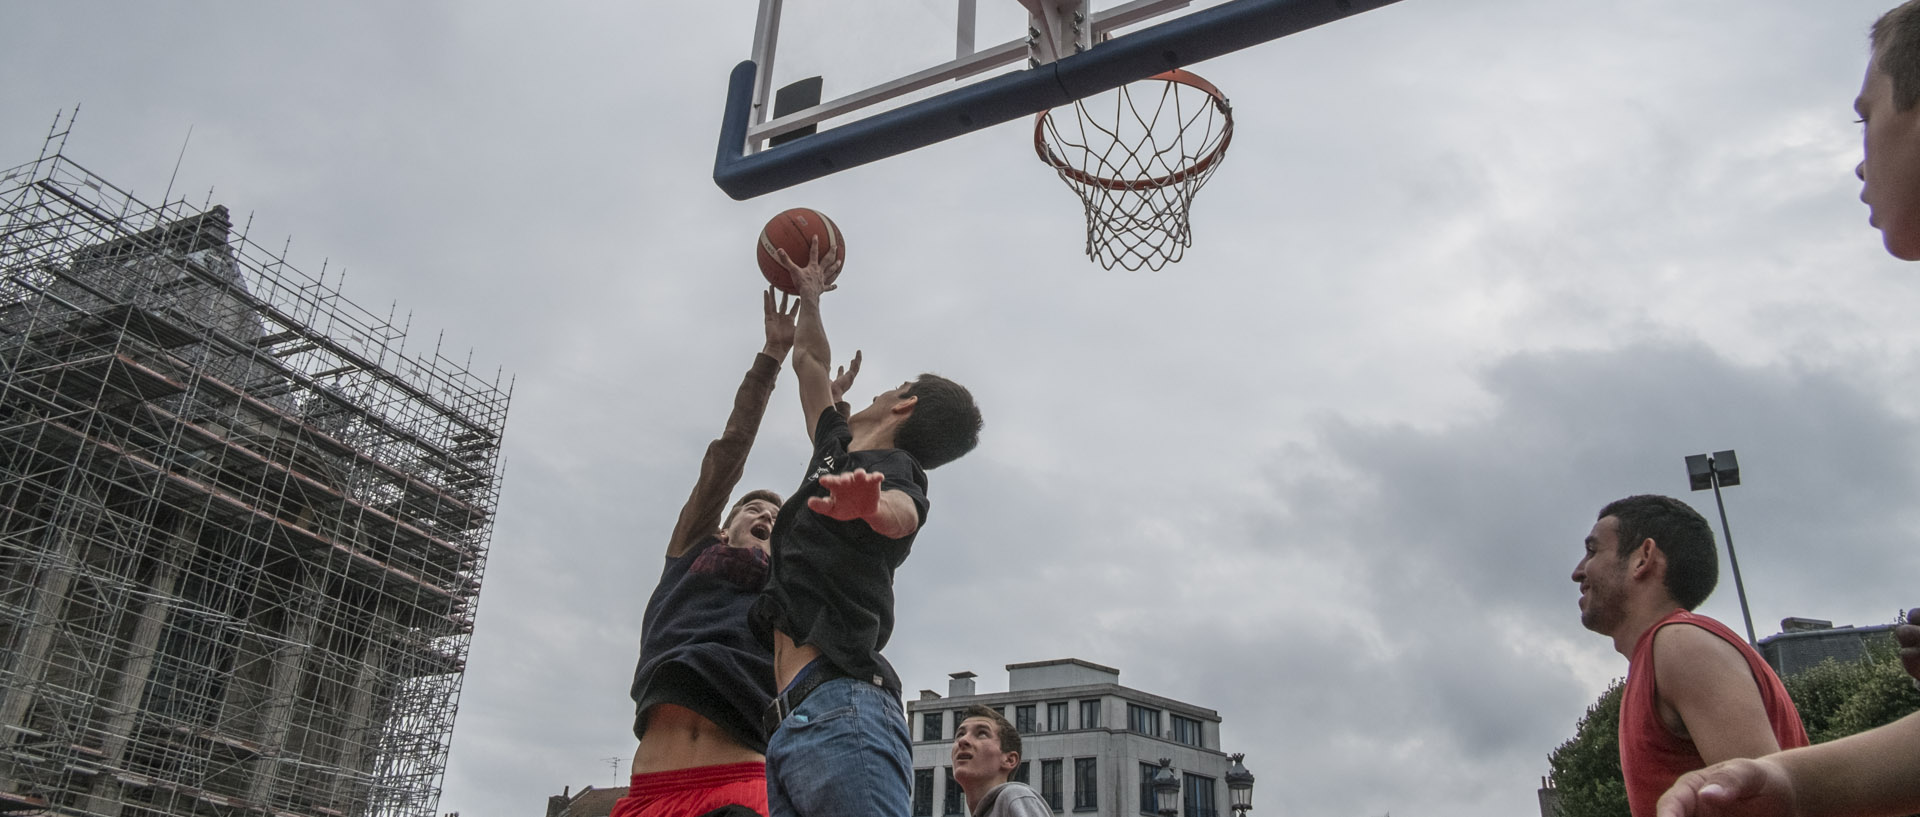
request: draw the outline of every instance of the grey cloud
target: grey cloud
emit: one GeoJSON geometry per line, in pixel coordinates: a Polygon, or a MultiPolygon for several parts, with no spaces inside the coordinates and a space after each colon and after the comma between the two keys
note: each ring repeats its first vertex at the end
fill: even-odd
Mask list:
{"type": "MultiPolygon", "coordinates": [[[[1016,122],[746,204],[725,199],[707,177],[725,74],[748,50],[753,3],[601,10],[586,4],[330,4],[325,11],[184,4],[152,9],[81,3],[0,5],[0,24],[34,33],[0,54],[1,164],[32,158],[55,108],[85,103],[70,153],[111,180],[157,199],[189,124],[195,133],[175,189],[254,213],[257,241],[292,234],[294,264],[347,269],[346,295],[375,311],[413,311],[414,338],[519,377],[507,435],[507,481],[441,810],[477,817],[524,812],[564,786],[619,781],[598,759],[631,754],[627,677],[660,544],[758,339],[758,279],[745,257],[758,224],[785,206],[817,206],[843,223],[852,251],[844,288],[826,306],[838,356],[867,351],[861,395],[931,368],[974,387],[988,419],[981,450],[933,473],[934,518],[898,578],[900,630],[890,654],[912,691],[969,668],[993,689],[1001,664],[1073,655],[1121,668],[1125,683],[1219,709],[1228,751],[1249,751],[1265,812],[1344,815],[1525,813],[1548,752],[1622,662],[1574,617],[1571,556],[1600,502],[1640,490],[1683,494],[1682,455],[1738,448],[1749,480],[1726,496],[1759,626],[1795,614],[1872,624],[1913,599],[1915,304],[1920,274],[1885,258],[1855,198],[1851,114],[1869,21],[1893,0],[1545,3],[1411,0],[1200,68],[1233,98],[1241,127],[1227,164],[1197,199],[1188,260],[1158,275],[1107,274],[1083,260],[1079,205],[1031,156],[1031,129],[1016,122]]],[[[742,485],[791,490],[806,449],[786,374],[742,485]]],[[[859,20],[924,33],[950,3],[928,1],[859,20]]],[[[847,25],[858,5],[787,4],[847,25]]],[[[1706,611],[1738,620],[1726,585],[1706,611]]],[[[804,68],[804,37],[782,44],[804,68]]]]}

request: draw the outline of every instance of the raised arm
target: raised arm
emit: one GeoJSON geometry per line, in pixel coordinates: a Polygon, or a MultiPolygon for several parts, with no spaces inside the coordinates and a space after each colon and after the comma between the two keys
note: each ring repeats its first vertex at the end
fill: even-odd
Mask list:
{"type": "Polygon", "coordinates": [[[1656,682],[1659,698],[1678,714],[1685,736],[1692,740],[1701,758],[1709,764],[1734,758],[1752,758],[1781,750],[1751,668],[1734,646],[1699,627],[1682,624],[1659,628],[1655,635],[1654,647],[1656,682]]]}
{"type": "Polygon", "coordinates": [[[811,241],[808,263],[804,266],[797,264],[782,250],[777,251],[778,260],[790,272],[799,302],[792,366],[797,378],[800,401],[809,440],[813,440],[816,425],[822,412],[835,403],[830,371],[831,349],[820,315],[819,300],[821,295],[835,288],[834,280],[840,272],[841,263],[836,250],[821,259],[817,238],[811,241]]]}
{"type": "Polygon", "coordinates": [[[1920,812],[1920,712],[1884,726],[1819,745],[1790,750],[1755,760],[1734,760],[1683,775],[1659,801],[1657,817],[1895,817],[1920,812]]]}
{"type": "Polygon", "coordinates": [[[777,305],[772,287],[763,294],[764,345],[736,392],[733,407],[721,436],[710,443],[702,462],[699,477],[678,519],[667,546],[666,555],[672,559],[683,555],[696,543],[719,528],[728,498],[744,471],[744,466],[777,378],[780,362],[795,343],[795,317],[797,306],[783,295],[777,305]]]}

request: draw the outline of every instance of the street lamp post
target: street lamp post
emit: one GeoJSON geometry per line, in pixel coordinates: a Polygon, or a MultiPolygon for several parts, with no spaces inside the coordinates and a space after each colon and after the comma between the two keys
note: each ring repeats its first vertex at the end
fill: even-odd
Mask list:
{"type": "Polygon", "coordinates": [[[1757,645],[1746,595],[1720,488],[1740,485],[1739,467],[1734,450],[1725,450],[1710,454],[1687,455],[1686,460],[1691,490],[1697,491],[1712,488],[1722,524],[1723,532],[1750,645],[1757,645]]]}
{"type": "Polygon", "coordinates": [[[1181,784],[1180,779],[1171,771],[1171,758],[1163,758],[1159,760],[1160,768],[1154,775],[1151,786],[1155,800],[1156,813],[1162,817],[1176,817],[1178,813],[1181,784]]]}
{"type": "Polygon", "coordinates": [[[1245,817],[1246,812],[1251,808],[1253,787],[1255,779],[1243,764],[1244,753],[1229,754],[1230,765],[1225,775],[1229,796],[1229,804],[1236,817],[1245,817]]]}

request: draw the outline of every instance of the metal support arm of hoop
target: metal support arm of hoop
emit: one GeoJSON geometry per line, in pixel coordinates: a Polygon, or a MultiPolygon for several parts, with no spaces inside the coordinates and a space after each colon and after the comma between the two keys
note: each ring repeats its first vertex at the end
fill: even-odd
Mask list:
{"type": "Polygon", "coordinates": [[[716,185],[735,200],[745,200],[1059,106],[1176,68],[1213,58],[1391,4],[1399,0],[1235,0],[1113,39],[1095,48],[1040,67],[1006,74],[750,155],[745,152],[757,68],[750,59],[732,70],[713,175],[716,185]]]}

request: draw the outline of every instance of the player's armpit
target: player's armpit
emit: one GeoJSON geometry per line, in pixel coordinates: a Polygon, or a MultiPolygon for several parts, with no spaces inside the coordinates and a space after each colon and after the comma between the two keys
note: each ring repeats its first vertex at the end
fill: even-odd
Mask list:
{"type": "Polygon", "coordinates": [[[1757,757],[1780,750],[1751,668],[1737,648],[1706,630],[1687,624],[1673,624],[1661,628],[1655,633],[1654,654],[1657,692],[1663,713],[1677,716],[1676,732],[1692,740],[1704,761],[1710,764],[1734,758],[1757,757]]]}

